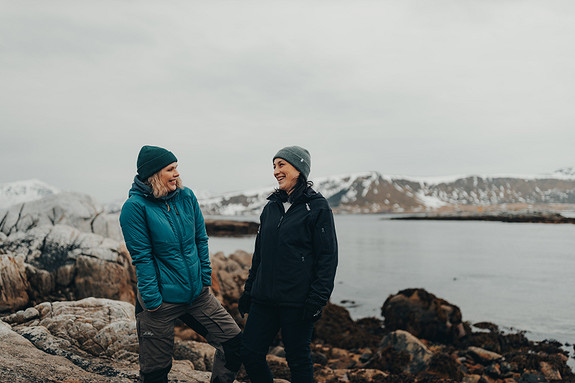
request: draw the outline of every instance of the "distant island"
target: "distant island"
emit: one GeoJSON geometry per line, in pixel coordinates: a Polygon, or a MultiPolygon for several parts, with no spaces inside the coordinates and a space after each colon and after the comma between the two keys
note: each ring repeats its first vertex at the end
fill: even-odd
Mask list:
{"type": "Polygon", "coordinates": [[[575,218],[567,217],[557,213],[533,212],[535,213],[511,213],[489,214],[435,214],[413,215],[409,215],[398,217],[383,218],[383,219],[400,220],[432,220],[455,221],[492,221],[516,223],[528,223],[571,224],[575,224],[575,218]]]}

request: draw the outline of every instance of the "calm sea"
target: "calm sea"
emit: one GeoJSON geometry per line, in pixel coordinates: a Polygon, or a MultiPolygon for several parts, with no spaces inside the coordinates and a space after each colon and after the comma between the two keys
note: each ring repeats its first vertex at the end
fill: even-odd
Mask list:
{"type": "MultiPolygon", "coordinates": [[[[380,215],[339,215],[335,217],[339,246],[339,264],[332,302],[347,307],[354,319],[369,316],[380,317],[380,309],[387,296],[406,288],[423,288],[459,307],[466,322],[490,321],[506,331],[522,330],[530,340],[556,339],[562,343],[575,344],[575,225],[528,224],[518,223],[438,221],[392,221],[380,215]]],[[[222,251],[227,255],[238,249],[253,252],[254,237],[240,238],[213,238],[209,239],[211,252],[222,251]]]]}

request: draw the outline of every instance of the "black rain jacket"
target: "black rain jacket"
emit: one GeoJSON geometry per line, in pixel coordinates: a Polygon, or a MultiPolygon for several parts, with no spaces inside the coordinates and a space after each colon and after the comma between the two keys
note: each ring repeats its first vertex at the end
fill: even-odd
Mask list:
{"type": "Polygon", "coordinates": [[[326,198],[309,188],[292,205],[286,213],[280,198],[274,193],[268,197],[269,202],[264,208],[260,217],[260,227],[257,235],[251,269],[245,285],[245,289],[255,302],[270,305],[300,307],[307,303],[322,306],[326,304],[333,290],[338,258],[338,248],[333,215],[326,198]]]}

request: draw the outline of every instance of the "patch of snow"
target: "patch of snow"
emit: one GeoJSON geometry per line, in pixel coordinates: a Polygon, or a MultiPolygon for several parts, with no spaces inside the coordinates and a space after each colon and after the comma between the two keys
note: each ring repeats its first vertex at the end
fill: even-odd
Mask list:
{"type": "Polygon", "coordinates": [[[419,192],[417,193],[416,194],[416,198],[424,205],[429,208],[433,208],[433,209],[441,207],[447,205],[447,203],[443,201],[439,198],[438,197],[425,195],[423,192],[419,192]]]}
{"type": "Polygon", "coordinates": [[[20,203],[34,201],[51,195],[60,193],[60,190],[54,187],[36,179],[32,179],[30,180],[18,181],[10,183],[0,184],[0,208],[5,208],[20,203]]]}

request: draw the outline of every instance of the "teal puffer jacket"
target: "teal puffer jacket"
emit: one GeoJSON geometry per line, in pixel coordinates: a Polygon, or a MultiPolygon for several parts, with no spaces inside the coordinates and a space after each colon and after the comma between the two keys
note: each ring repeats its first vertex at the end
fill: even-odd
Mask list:
{"type": "Polygon", "coordinates": [[[157,308],[164,302],[177,303],[187,303],[193,301],[200,293],[204,286],[211,286],[211,266],[209,258],[208,241],[203,217],[196,198],[192,191],[187,188],[177,190],[160,199],[153,197],[150,187],[144,184],[136,177],[127,201],[123,205],[120,217],[120,222],[125,242],[135,267],[138,281],[137,286],[147,310],[157,308]]]}

